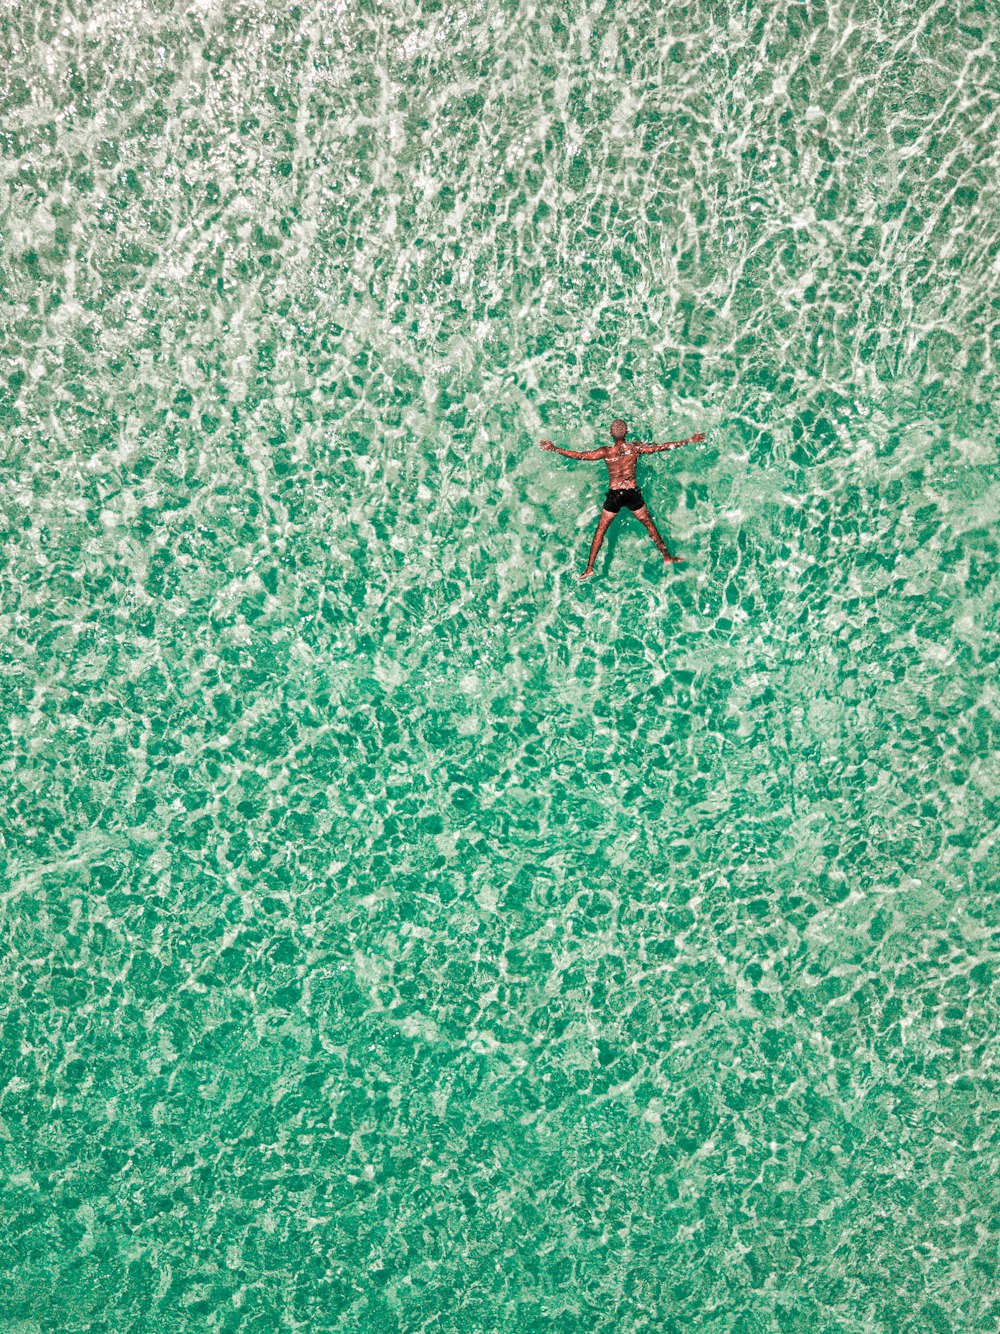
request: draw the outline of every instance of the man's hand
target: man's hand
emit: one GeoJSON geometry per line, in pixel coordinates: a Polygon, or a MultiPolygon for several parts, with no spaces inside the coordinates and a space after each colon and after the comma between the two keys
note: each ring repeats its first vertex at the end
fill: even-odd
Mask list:
{"type": "Polygon", "coordinates": [[[554,452],[558,449],[551,440],[544,439],[539,442],[541,449],[548,451],[554,452]]]}
{"type": "Polygon", "coordinates": [[[662,449],[675,449],[693,443],[699,443],[705,440],[705,436],[703,432],[698,432],[688,438],[680,441],[672,442],[667,442],[658,448],[662,449]]]}

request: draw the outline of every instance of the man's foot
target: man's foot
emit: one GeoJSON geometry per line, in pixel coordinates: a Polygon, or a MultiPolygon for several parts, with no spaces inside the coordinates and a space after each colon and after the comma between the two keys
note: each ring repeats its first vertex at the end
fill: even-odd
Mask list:
{"type": "Polygon", "coordinates": [[[683,561],[683,558],[664,553],[664,559],[666,563],[677,563],[683,561]]]}
{"type": "Polygon", "coordinates": [[[578,577],[582,580],[588,578],[594,574],[594,568],[588,568],[578,577]]]}

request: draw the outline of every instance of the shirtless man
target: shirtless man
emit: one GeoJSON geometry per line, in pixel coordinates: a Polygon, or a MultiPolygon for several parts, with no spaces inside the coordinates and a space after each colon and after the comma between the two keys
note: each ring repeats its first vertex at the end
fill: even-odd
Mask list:
{"type": "Polygon", "coordinates": [[[654,524],[636,483],[636,461],[638,456],[660,452],[703,441],[705,435],[700,432],[685,440],[655,444],[626,442],[627,426],[623,420],[615,419],[609,430],[615,444],[584,452],[561,449],[548,440],[540,440],[540,447],[572,459],[605,460],[608,469],[610,488],[607,492],[591,547],[588,565],[581,578],[594,574],[594,564],[607,530],[621,508],[626,505],[645,527],[667,564],[683,558],[669,555],[665,544],[654,524]]]}

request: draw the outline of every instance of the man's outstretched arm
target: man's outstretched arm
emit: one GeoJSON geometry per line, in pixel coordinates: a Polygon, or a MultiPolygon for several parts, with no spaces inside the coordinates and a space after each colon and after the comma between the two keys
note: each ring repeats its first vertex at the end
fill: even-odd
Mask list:
{"type": "Polygon", "coordinates": [[[559,447],[549,440],[543,440],[539,442],[541,448],[550,452],[556,452],[568,458],[583,460],[593,460],[604,459],[608,453],[608,447],[601,447],[595,450],[587,451],[571,451],[559,447]]]}
{"type": "Polygon", "coordinates": [[[638,453],[649,454],[674,449],[690,443],[698,443],[705,439],[704,433],[698,432],[688,439],[677,441],[672,441],[659,444],[638,444],[635,447],[638,453]]]}

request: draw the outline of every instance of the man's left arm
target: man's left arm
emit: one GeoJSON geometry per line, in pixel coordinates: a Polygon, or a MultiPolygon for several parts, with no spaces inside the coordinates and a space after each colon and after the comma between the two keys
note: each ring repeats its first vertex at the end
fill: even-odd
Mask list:
{"type": "Polygon", "coordinates": [[[539,442],[541,448],[550,452],[555,452],[571,459],[591,461],[606,458],[609,447],[603,446],[591,451],[572,451],[554,445],[552,441],[546,439],[539,442]]]}

